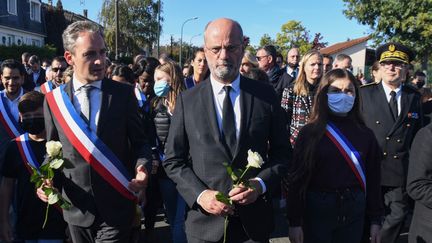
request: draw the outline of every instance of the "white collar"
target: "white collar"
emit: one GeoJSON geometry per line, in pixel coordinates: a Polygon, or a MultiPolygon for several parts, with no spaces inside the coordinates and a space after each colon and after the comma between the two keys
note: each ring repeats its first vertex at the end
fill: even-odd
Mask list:
{"type": "MultiPolygon", "coordinates": [[[[75,75],[73,75],[73,80],[72,78],[74,92],[79,91],[82,86],[87,85],[83,83],[77,79],[75,75]]],[[[101,89],[101,85],[102,81],[101,80],[95,81],[94,81],[88,84],[99,89],[101,89]]]]}
{"type": "Polygon", "coordinates": [[[398,88],[397,86],[397,88],[393,90],[382,81],[381,80],[382,85],[387,96],[390,96],[390,92],[393,91],[397,92],[396,93],[397,96],[401,91],[401,89],[402,85],[400,84],[398,88]]]}
{"type": "Polygon", "coordinates": [[[210,81],[213,89],[216,94],[218,94],[222,92],[224,86],[231,86],[236,93],[238,93],[240,90],[240,76],[238,73],[238,75],[234,81],[232,83],[228,84],[224,84],[214,79],[212,75],[210,75],[210,81]]]}

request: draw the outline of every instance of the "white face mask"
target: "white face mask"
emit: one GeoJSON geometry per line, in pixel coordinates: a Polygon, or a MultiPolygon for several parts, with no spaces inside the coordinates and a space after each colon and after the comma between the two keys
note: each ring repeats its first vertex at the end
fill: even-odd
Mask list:
{"type": "Polygon", "coordinates": [[[355,96],[350,95],[343,93],[328,93],[328,105],[331,111],[332,111],[337,114],[347,114],[353,107],[355,99],[355,96]]]}

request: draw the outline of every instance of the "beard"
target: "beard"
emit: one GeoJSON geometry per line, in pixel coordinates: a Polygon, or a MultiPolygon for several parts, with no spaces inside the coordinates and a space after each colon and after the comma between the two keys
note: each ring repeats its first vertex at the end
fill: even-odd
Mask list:
{"type": "Polygon", "coordinates": [[[288,66],[293,69],[295,69],[300,65],[293,63],[288,63],[288,66]]]}
{"type": "Polygon", "coordinates": [[[226,61],[221,61],[223,62],[218,63],[212,72],[218,79],[226,81],[229,80],[236,78],[237,77],[239,68],[233,67],[235,66],[231,63],[226,61]]]}

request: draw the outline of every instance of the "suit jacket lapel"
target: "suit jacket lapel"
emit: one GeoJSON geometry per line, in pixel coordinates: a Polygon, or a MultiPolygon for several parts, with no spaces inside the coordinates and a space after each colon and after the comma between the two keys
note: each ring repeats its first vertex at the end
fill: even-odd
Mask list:
{"type": "Polygon", "coordinates": [[[97,135],[101,135],[100,134],[103,129],[104,124],[106,121],[107,112],[108,112],[111,102],[112,96],[111,92],[108,92],[109,88],[109,83],[105,78],[103,81],[102,79],[101,90],[101,105],[100,109],[99,118],[97,125],[97,135]]]}
{"type": "Polygon", "coordinates": [[[389,133],[391,134],[400,126],[404,119],[406,117],[412,102],[414,95],[412,94],[410,94],[404,91],[404,87],[402,85],[400,104],[401,110],[399,115],[392,128],[389,133]]]}
{"type": "Polygon", "coordinates": [[[382,113],[387,121],[387,122],[391,123],[395,122],[393,120],[393,116],[390,110],[389,103],[387,99],[387,94],[386,94],[382,85],[383,84],[379,84],[376,91],[380,94],[375,97],[379,97],[379,100],[377,100],[377,104],[375,105],[379,106],[377,110],[380,111],[381,115],[382,113]]]}
{"type": "Polygon", "coordinates": [[[239,135],[237,142],[236,150],[233,157],[233,161],[238,156],[240,151],[241,151],[241,145],[242,145],[249,126],[253,102],[253,98],[251,94],[247,91],[247,82],[241,76],[240,81],[240,103],[241,117],[241,121],[239,135]]]}

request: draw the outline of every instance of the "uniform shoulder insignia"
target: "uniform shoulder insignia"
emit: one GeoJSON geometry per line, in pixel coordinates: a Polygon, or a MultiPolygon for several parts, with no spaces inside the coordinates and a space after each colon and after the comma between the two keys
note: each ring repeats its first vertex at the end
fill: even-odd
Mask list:
{"type": "Polygon", "coordinates": [[[371,86],[376,85],[380,83],[380,81],[376,82],[373,82],[366,84],[360,86],[360,88],[368,87],[371,86]]]}

